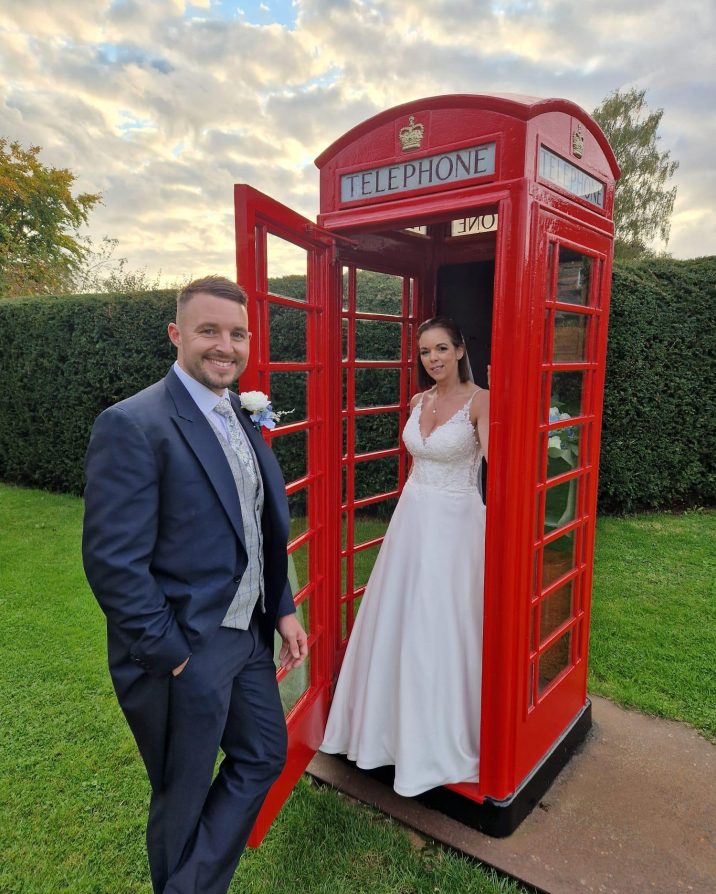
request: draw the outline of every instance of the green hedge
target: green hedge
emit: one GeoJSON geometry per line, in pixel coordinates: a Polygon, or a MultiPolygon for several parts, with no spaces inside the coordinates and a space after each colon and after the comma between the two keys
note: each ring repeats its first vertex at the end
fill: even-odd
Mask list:
{"type": "Polygon", "coordinates": [[[102,409],[164,377],[176,354],[166,335],[167,321],[173,318],[176,295],[168,290],[132,296],[112,294],[0,300],[0,478],[7,482],[79,494],[83,487],[83,459],[92,423],[102,409]]]}
{"type": "MultiPolygon", "coordinates": [[[[713,416],[714,292],[716,257],[687,261],[657,260],[615,265],[612,299],[599,494],[601,512],[618,513],[677,506],[715,504],[713,416]]],[[[8,482],[81,494],[83,456],[94,417],[105,407],[163,377],[173,360],[174,350],[166,336],[166,323],[174,314],[174,292],[160,291],[131,295],[94,295],[0,301],[0,478],[8,482]]],[[[305,334],[298,323],[303,314],[275,306],[271,315],[272,354],[277,358],[301,360],[305,355],[305,334]]],[[[358,350],[365,359],[394,357],[397,349],[393,326],[365,323],[357,334],[358,350]]],[[[392,311],[397,300],[396,279],[368,273],[360,286],[361,310],[392,311]]],[[[356,375],[357,394],[372,395],[371,403],[393,401],[397,384],[392,371],[365,370],[356,375]]],[[[277,409],[296,408],[296,420],[305,415],[305,392],[297,376],[286,374],[272,380],[272,398],[277,409]]],[[[395,463],[387,459],[360,469],[355,482],[360,496],[394,487],[395,463]]],[[[360,450],[384,447],[396,438],[395,419],[388,415],[366,419],[359,430],[360,450]]],[[[276,441],[276,449],[288,480],[299,477],[305,467],[303,437],[293,436],[276,441]]],[[[273,291],[303,298],[304,278],[295,276],[272,280],[273,291]]]]}
{"type": "Polygon", "coordinates": [[[716,343],[716,256],[689,260],[654,259],[615,265],[610,316],[600,473],[599,503],[601,511],[615,514],[716,503],[716,476],[714,472],[716,408],[714,394],[716,343]]]}

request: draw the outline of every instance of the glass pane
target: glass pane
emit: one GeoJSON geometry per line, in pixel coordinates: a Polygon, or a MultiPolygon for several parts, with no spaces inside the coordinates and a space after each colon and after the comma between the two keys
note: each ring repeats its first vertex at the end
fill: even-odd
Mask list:
{"type": "Polygon", "coordinates": [[[353,618],[355,619],[358,613],[361,604],[362,602],[363,596],[362,594],[353,598],[352,601],[353,618]]]}
{"type": "Polygon", "coordinates": [[[498,215],[495,213],[486,213],[478,216],[455,219],[450,222],[450,237],[458,237],[472,235],[477,235],[488,232],[495,232],[498,227],[498,215]]]}
{"type": "Polygon", "coordinates": [[[349,308],[349,290],[350,280],[349,269],[343,266],[342,271],[342,309],[346,312],[349,308]]]}
{"type": "Polygon", "coordinates": [[[553,354],[552,358],[553,362],[579,362],[586,360],[586,339],[588,318],[584,315],[561,311],[556,311],[555,316],[553,354]]]}
{"type": "Polygon", "coordinates": [[[553,281],[553,271],[556,249],[556,245],[554,242],[550,242],[548,246],[547,267],[547,286],[546,291],[548,300],[553,300],[554,298],[552,293],[553,281]]]}
{"type": "Polygon", "coordinates": [[[273,438],[271,446],[281,468],[286,484],[301,478],[307,474],[307,448],[308,434],[305,430],[293,433],[280,435],[273,438]]]}
{"type": "Polygon", "coordinates": [[[355,467],[355,499],[362,499],[382,493],[396,490],[398,485],[398,456],[388,457],[357,463],[355,467]]]}
{"type": "Polygon", "coordinates": [[[548,534],[576,519],[577,491],[580,479],[572,479],[569,481],[547,488],[545,498],[544,534],[548,534]]]}
{"type": "MultiPolygon", "coordinates": [[[[580,455],[580,444],[584,430],[584,426],[576,425],[553,430],[547,433],[547,475],[548,479],[567,472],[578,467],[580,455]]],[[[550,422],[558,421],[560,414],[555,413],[553,419],[550,415],[550,422]]]]}
{"type": "Polygon", "coordinates": [[[355,453],[365,453],[382,449],[386,449],[398,446],[399,428],[399,417],[398,412],[355,417],[355,453]]]}
{"type": "Polygon", "coordinates": [[[275,372],[270,374],[270,394],[272,405],[275,411],[287,414],[282,416],[278,424],[289,424],[307,419],[307,392],[308,372],[275,372]]]}
{"type": "Polygon", "coordinates": [[[559,262],[556,301],[580,305],[587,305],[589,298],[589,288],[591,276],[592,259],[562,246],[559,251],[559,262]]]}
{"type": "MultiPolygon", "coordinates": [[[[284,714],[287,715],[296,704],[300,698],[310,688],[310,674],[311,654],[309,653],[302,665],[298,668],[293,670],[282,679],[279,684],[279,690],[284,714]]],[[[275,649],[275,662],[278,666],[278,656],[281,645],[281,638],[276,634],[277,645],[275,649]]]]}
{"type": "Polygon", "coordinates": [[[573,631],[569,630],[539,657],[539,680],[538,685],[540,694],[570,663],[571,636],[573,631]]]}
{"type": "Polygon", "coordinates": [[[579,416],[585,411],[582,404],[585,378],[585,372],[553,372],[551,382],[551,391],[549,405],[550,416],[555,411],[559,414],[567,413],[569,417],[579,416]]]}
{"type": "Polygon", "coordinates": [[[345,596],[347,592],[348,578],[348,558],[342,558],[341,563],[341,595],[345,596]]]}
{"type": "Polygon", "coordinates": [[[576,532],[573,530],[545,545],[543,549],[542,584],[543,589],[574,567],[574,560],[576,532]]]}
{"type": "Polygon", "coordinates": [[[349,324],[348,320],[344,318],[341,323],[342,341],[342,360],[348,360],[349,338],[349,324]]]}
{"type": "Polygon", "coordinates": [[[310,540],[288,554],[288,576],[291,587],[292,593],[295,596],[301,589],[307,585],[309,578],[309,554],[310,540]]]}
{"type": "Polygon", "coordinates": [[[403,281],[402,277],[383,273],[360,270],[357,272],[356,291],[356,311],[366,313],[377,313],[397,315],[402,315],[402,293],[403,281]]]}
{"type": "Polygon", "coordinates": [[[572,594],[574,581],[570,581],[541,602],[540,607],[540,641],[543,642],[572,615],[572,594]]]}
{"type": "Polygon", "coordinates": [[[347,614],[348,614],[347,607],[348,609],[347,603],[343,602],[341,605],[341,641],[345,641],[348,631],[348,623],[347,614]]]}
{"type": "Polygon", "coordinates": [[[342,371],[341,382],[342,380],[342,393],[341,397],[342,401],[342,407],[345,409],[349,409],[348,404],[348,387],[352,370],[350,367],[344,367],[342,371]]]}
{"type": "Polygon", "coordinates": [[[401,324],[382,321],[360,320],[355,320],[356,336],[355,354],[357,360],[399,360],[401,355],[401,324]]]}
{"type": "Polygon", "coordinates": [[[536,618],[537,609],[536,608],[531,611],[530,616],[530,652],[534,652],[535,648],[535,640],[536,618]]]}
{"type": "Polygon", "coordinates": [[[553,313],[549,308],[545,310],[544,321],[543,344],[543,357],[544,361],[549,362],[551,361],[550,352],[550,338],[552,330],[552,319],[553,313]]]}
{"type": "MultiPolygon", "coordinates": [[[[539,433],[537,441],[537,479],[540,484],[544,481],[545,471],[544,462],[545,458],[547,434],[545,433],[539,433]]],[[[539,529],[539,520],[537,524],[537,529],[539,529]]]]}
{"type": "Polygon", "coordinates": [[[575,661],[583,660],[584,657],[583,652],[583,642],[584,644],[583,636],[584,622],[580,620],[577,625],[575,649],[576,653],[575,657],[575,661]]]}
{"type": "Polygon", "coordinates": [[[384,503],[374,504],[363,509],[356,510],[354,516],[354,542],[358,544],[370,541],[385,534],[388,522],[386,517],[392,510],[397,498],[392,498],[384,503]],[[392,503],[391,507],[384,508],[386,503],[392,503]]]}
{"type": "Polygon", "coordinates": [[[376,546],[361,550],[356,552],[354,558],[354,590],[366,585],[380,548],[377,544],[376,546]]]}
{"type": "Polygon", "coordinates": [[[355,372],[355,404],[359,407],[393,405],[399,403],[400,391],[400,369],[370,369],[357,368],[355,372]]]}
{"type": "Polygon", "coordinates": [[[347,549],[348,545],[348,513],[343,512],[341,516],[342,520],[341,533],[342,531],[341,544],[341,549],[343,550],[347,549]]]}
{"type": "Polygon", "coordinates": [[[269,291],[274,294],[292,298],[302,301],[306,300],[307,251],[298,246],[273,234],[268,233],[267,238],[267,271],[269,291]]]}
{"type": "Polygon", "coordinates": [[[270,303],[269,311],[270,361],[286,361],[302,362],[306,360],[306,337],[307,333],[306,314],[302,309],[286,307],[278,304],[270,303]]]}
{"type": "Polygon", "coordinates": [[[307,530],[308,526],[307,509],[308,494],[307,489],[304,488],[287,496],[289,508],[290,522],[289,539],[290,541],[295,539],[307,530]]]}

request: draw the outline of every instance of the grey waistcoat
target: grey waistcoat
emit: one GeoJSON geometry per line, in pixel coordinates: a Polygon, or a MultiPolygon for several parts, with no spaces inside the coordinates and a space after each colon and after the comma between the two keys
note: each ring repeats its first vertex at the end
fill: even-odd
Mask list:
{"type": "Polygon", "coordinates": [[[247,567],[221,626],[242,629],[248,629],[251,617],[257,602],[259,602],[261,612],[265,612],[263,567],[264,559],[261,522],[264,500],[264,493],[262,479],[254,453],[248,438],[244,435],[247,447],[252,458],[256,472],[256,484],[251,480],[238,457],[216,425],[210,420],[229,464],[235,481],[240,502],[248,561],[247,567]]]}

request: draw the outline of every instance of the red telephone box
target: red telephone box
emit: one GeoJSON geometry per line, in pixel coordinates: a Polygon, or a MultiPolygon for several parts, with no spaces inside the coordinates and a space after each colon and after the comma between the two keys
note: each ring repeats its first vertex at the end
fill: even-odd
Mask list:
{"type": "Polygon", "coordinates": [[[275,408],[283,411],[282,393],[298,405],[270,435],[279,459],[302,457],[286,487],[294,519],[289,548],[297,573],[295,599],[309,634],[309,659],[303,676],[281,681],[290,739],[288,765],[265,803],[252,840],[258,842],[322,740],[332,690],[368,574],[383,535],[375,516],[389,513],[409,470],[400,437],[411,395],[417,390],[415,341],[417,324],[432,315],[451,315],[463,330],[476,382],[486,385],[486,364],[491,363],[490,465],[488,470],[482,711],[479,780],[430,793],[445,809],[492,835],[508,835],[531,809],[591,726],[586,684],[594,531],[613,237],[612,206],[618,166],[603,133],[589,115],[570,101],[513,96],[455,95],[422,99],[385,111],[345,133],[315,160],[320,172],[320,213],[315,224],[246,185],[235,186],[238,280],[249,290],[253,335],[251,362],[240,386],[270,393],[275,408]],[[269,291],[269,281],[290,263],[300,274],[269,291]],[[374,441],[378,417],[383,441],[374,441]]]}

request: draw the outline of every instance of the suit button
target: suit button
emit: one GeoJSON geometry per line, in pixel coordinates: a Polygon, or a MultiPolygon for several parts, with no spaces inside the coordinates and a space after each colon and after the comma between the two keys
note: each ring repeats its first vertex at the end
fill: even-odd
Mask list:
{"type": "Polygon", "coordinates": [[[233,582],[237,584],[240,583],[241,579],[241,575],[237,575],[233,577],[233,582]]]}

